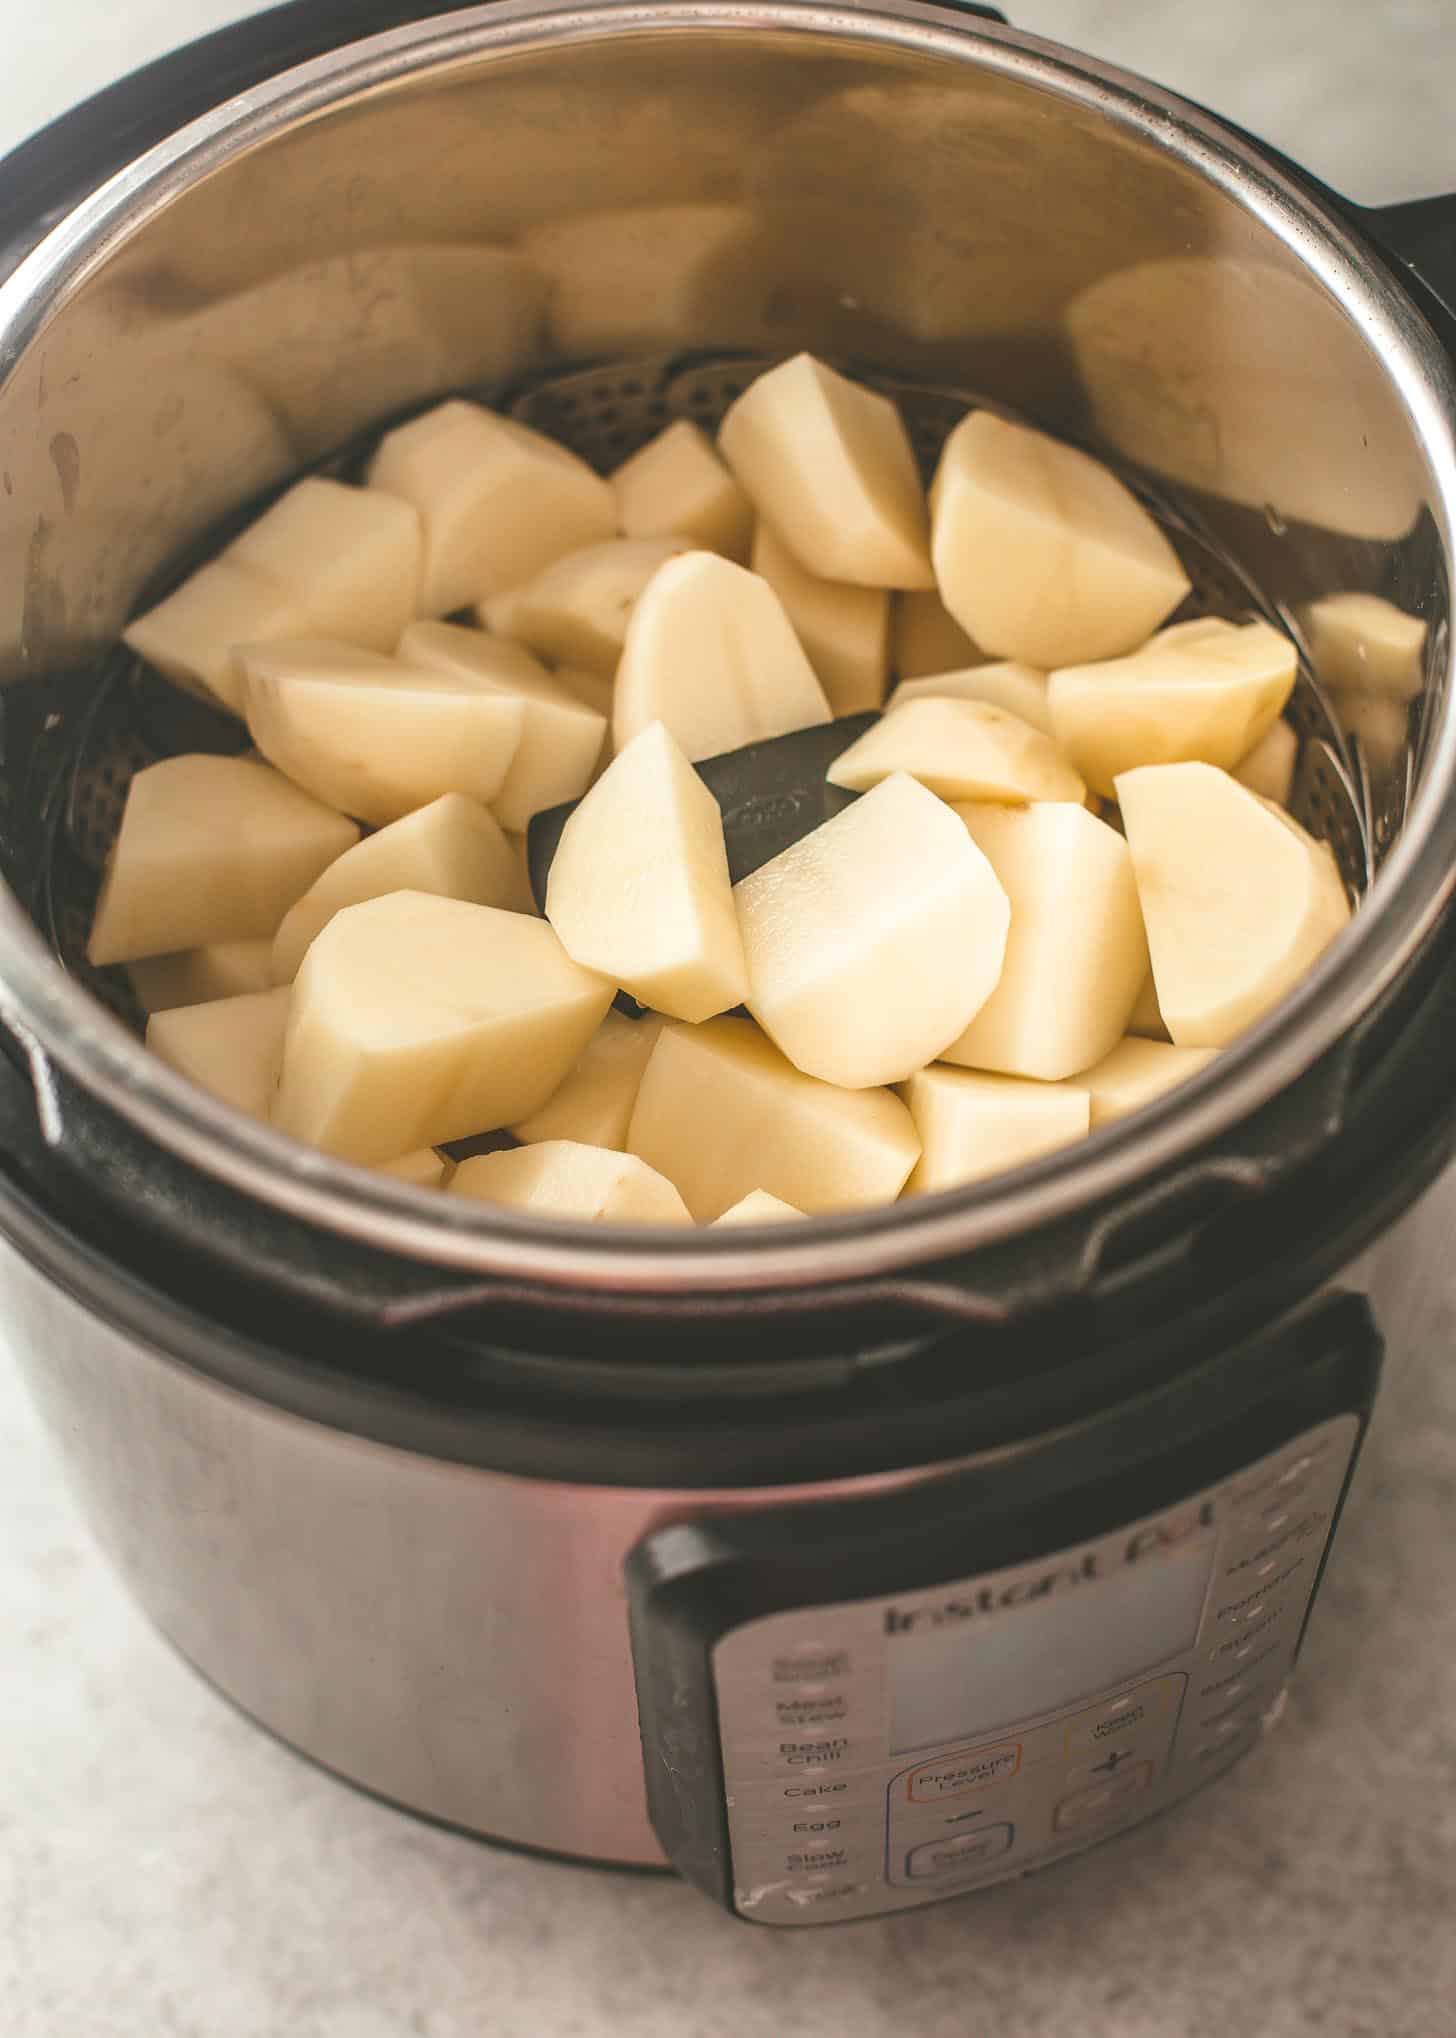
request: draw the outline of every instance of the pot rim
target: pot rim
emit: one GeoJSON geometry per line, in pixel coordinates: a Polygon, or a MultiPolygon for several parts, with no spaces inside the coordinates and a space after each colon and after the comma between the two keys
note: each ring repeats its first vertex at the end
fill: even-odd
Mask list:
{"type": "MultiPolygon", "coordinates": [[[[226,1107],[173,1073],[62,969],[12,891],[0,887],[0,1016],[28,1057],[44,1133],[64,1145],[64,1114],[51,1063],[183,1163],[291,1216],[382,1250],[469,1274],[650,1297],[811,1288],[911,1270],[1074,1216],[1190,1155],[1291,1087],[1400,977],[1445,913],[1456,877],[1456,718],[1448,715],[1434,738],[1410,813],[1362,908],[1317,966],[1278,1007],[1176,1094],[1070,1148],[980,1185],[866,1212],[813,1218],[795,1227],[686,1234],[535,1220],[424,1192],[313,1152],[226,1107]]],[[[84,199],[0,285],[0,361],[13,365],[90,273],[204,176],[341,103],[485,58],[580,45],[627,34],[752,32],[836,39],[979,67],[1093,111],[1182,161],[1278,239],[1353,323],[1393,383],[1438,485],[1431,505],[1447,560],[1456,557],[1456,376],[1433,331],[1337,215],[1251,142],[1201,110],[1132,74],[1028,35],[908,0],[874,0],[851,13],[810,0],[593,0],[563,9],[537,0],[499,1],[363,39],[291,69],[183,126],[84,199]]]]}

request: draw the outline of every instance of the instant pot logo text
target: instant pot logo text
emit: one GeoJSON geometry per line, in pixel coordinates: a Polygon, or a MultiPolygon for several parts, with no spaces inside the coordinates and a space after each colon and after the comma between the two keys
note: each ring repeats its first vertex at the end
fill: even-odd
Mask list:
{"type": "Polygon", "coordinates": [[[952,1628],[967,1621],[1039,1601],[1104,1577],[1112,1571],[1175,1554],[1216,1525],[1214,1502],[1204,1501],[1187,1512],[1131,1532],[1122,1547],[1111,1552],[1090,1548],[1041,1572],[1023,1576],[1003,1585],[980,1585],[968,1593],[915,1607],[888,1606],[884,1613],[884,1631],[889,1637],[952,1628]]]}

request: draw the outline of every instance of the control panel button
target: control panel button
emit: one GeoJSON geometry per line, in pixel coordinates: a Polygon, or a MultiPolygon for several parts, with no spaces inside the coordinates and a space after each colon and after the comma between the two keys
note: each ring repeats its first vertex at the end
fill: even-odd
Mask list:
{"type": "Polygon", "coordinates": [[[847,1693],[820,1685],[804,1685],[774,1697],[774,1714],[778,1725],[786,1729],[835,1724],[848,1718],[851,1703],[847,1693]]]}
{"type": "Polygon", "coordinates": [[[914,1803],[936,1802],[1006,1780],[1018,1773],[1023,1753],[1021,1741],[1013,1741],[957,1753],[925,1764],[911,1773],[906,1780],[906,1796],[914,1803]]]}
{"type": "Polygon", "coordinates": [[[1009,1823],[1000,1823],[951,1837],[922,1844],[910,1850],[905,1861],[905,1873],[916,1880],[961,1873],[1004,1855],[1012,1846],[1015,1828],[1009,1823]]]}
{"type": "Polygon", "coordinates": [[[1130,1765],[1108,1779],[1072,1792],[1057,1805],[1053,1820],[1054,1829],[1060,1832],[1115,1815],[1128,1800],[1150,1786],[1155,1772],[1153,1762],[1141,1761],[1130,1765]]]}
{"type": "Polygon", "coordinates": [[[1147,1681],[1133,1690],[1082,1711],[1066,1723],[1066,1754],[1074,1760],[1108,1746],[1122,1746],[1151,1737],[1161,1741],[1168,1727],[1170,1710],[1180,1701],[1187,1679],[1182,1672],[1147,1681]]]}
{"type": "Polygon", "coordinates": [[[1071,1768],[1066,1775],[1067,1784],[1079,1787],[1093,1787],[1108,1781],[1124,1772],[1129,1766],[1137,1761],[1139,1752],[1136,1746],[1115,1746],[1107,1749],[1090,1762],[1071,1768]]]}
{"type": "Polygon", "coordinates": [[[852,1666],[849,1650],[813,1643],[804,1643],[787,1652],[776,1655],[771,1659],[770,1674],[773,1681],[780,1684],[823,1683],[850,1676],[852,1666]]]}

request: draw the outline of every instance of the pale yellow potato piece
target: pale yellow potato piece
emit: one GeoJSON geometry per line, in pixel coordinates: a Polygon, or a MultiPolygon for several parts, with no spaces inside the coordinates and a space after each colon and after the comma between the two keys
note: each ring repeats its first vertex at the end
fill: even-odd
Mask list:
{"type": "Polygon", "coordinates": [[[1004,890],[953,811],[913,779],[897,773],[734,887],[749,980],[748,1008],[780,1050],[803,1072],[852,1090],[901,1081],[955,1041],[995,989],[1006,953],[1010,910],[1004,890]]]}
{"type": "Polygon", "coordinates": [[[445,1156],[430,1146],[411,1152],[391,1161],[376,1163],[377,1171],[388,1174],[413,1186],[432,1189],[444,1188],[449,1164],[445,1156]]]}
{"type": "Polygon", "coordinates": [[[701,428],[687,419],[676,420],[617,468],[611,477],[620,528],[628,538],[681,535],[697,547],[741,562],[747,557],[753,525],[752,506],[701,428]]]}
{"type": "Polygon", "coordinates": [[[629,1123],[643,1073],[665,1021],[651,1014],[635,1020],[610,1009],[573,1069],[540,1110],[508,1128],[524,1144],[548,1140],[568,1140],[614,1150],[625,1150],[629,1123]]]}
{"type": "Polygon", "coordinates": [[[512,910],[517,903],[518,873],[514,852],[498,822],[482,805],[460,793],[447,794],[371,834],[332,863],[283,919],[271,947],[270,981],[280,984],[292,983],[311,943],[339,910],[401,889],[434,894],[512,910]]]}
{"type": "Polygon", "coordinates": [[[1158,1003],[1155,985],[1150,968],[1128,1022],[1128,1033],[1163,1042],[1170,1040],[1158,1003]]]}
{"type": "Polygon", "coordinates": [[[932,551],[939,590],[947,608],[987,653],[1048,669],[1121,655],[1139,646],[1189,591],[1188,577],[1164,534],[1127,488],[1101,464],[1069,445],[981,410],[970,413],[947,439],[931,491],[932,551]]]}
{"type": "Polygon", "coordinates": [[[807,571],[766,522],[757,524],[751,556],[752,570],[766,580],[778,596],[837,717],[881,706],[888,678],[890,596],[885,591],[825,580],[807,571]]]}
{"type": "Polygon", "coordinates": [[[1018,804],[1034,801],[1082,801],[1087,791],[1081,778],[1054,744],[1031,725],[987,701],[929,695],[900,705],[870,728],[833,762],[826,775],[831,784],[863,792],[897,771],[907,773],[943,799],[951,801],[1005,801],[1018,804]]]}
{"type": "Polygon", "coordinates": [[[1200,760],[1230,771],[1264,738],[1290,697],[1298,668],[1294,643],[1268,623],[1256,622],[1240,627],[1157,638],[1129,657],[1053,670],[1048,681],[1048,699],[1056,741],[1098,795],[1109,796],[1119,773],[1147,765],[1200,760]]]}
{"type": "Polygon", "coordinates": [[[1173,1042],[1183,1047],[1225,1046],[1285,994],[1312,965],[1349,913],[1331,858],[1297,824],[1214,766],[1190,763],[1142,768],[1120,776],[1117,791],[1147,929],[1159,1005],[1173,1042]]]}
{"type": "Polygon", "coordinates": [[[405,664],[450,677],[502,702],[513,703],[520,714],[520,737],[504,778],[490,804],[504,828],[522,834],[535,812],[578,797],[590,782],[600,757],[607,726],[602,716],[586,705],[574,689],[548,674],[524,648],[471,629],[444,623],[416,622],[402,634],[397,654],[405,664]]]}
{"type": "Polygon", "coordinates": [[[805,1213],[763,1190],[753,1190],[712,1221],[714,1226],[731,1226],[776,1223],[802,1217],[805,1213]]]}
{"type": "Polygon", "coordinates": [[[352,906],[335,915],[310,947],[295,983],[274,1121],[284,1131],[339,1158],[369,1164],[498,1128],[537,1111],[574,1064],[611,1003],[613,985],[574,964],[545,921],[471,903],[406,890],[352,906]]]}
{"type": "Polygon", "coordinates": [[[669,561],[651,581],[638,602],[629,625],[615,686],[612,740],[619,752],[653,722],[662,721],[691,762],[832,719],[829,704],[779,599],[763,579],[712,553],[693,552],[669,561]]]}
{"type": "Polygon", "coordinates": [[[1336,721],[1346,733],[1358,739],[1365,757],[1377,770],[1389,770],[1403,757],[1410,743],[1410,721],[1408,704],[1388,694],[1344,689],[1331,691],[1330,702],[1336,721]]]}
{"type": "Polygon", "coordinates": [[[1091,1097],[1091,1126],[1096,1127],[1132,1113],[1166,1091],[1191,1078],[1216,1057],[1218,1049],[1181,1047],[1163,1041],[1127,1036],[1098,1064],[1078,1075],[1077,1082],[1091,1097]]]}
{"type": "Polygon", "coordinates": [[[307,633],[307,613],[295,594],[224,556],[199,568],[176,591],[125,627],[122,639],[131,649],[173,683],[239,715],[243,713],[242,683],[232,655],[239,644],[300,637],[307,633]]]}
{"type": "Polygon", "coordinates": [[[441,616],[525,581],[558,556],[616,535],[616,508],[611,486],[568,449],[523,425],[474,404],[452,399],[385,435],[368,470],[369,485],[413,503],[423,521],[424,551],[418,610],[425,616],[441,616]]]}
{"type": "Polygon", "coordinates": [[[1331,688],[1388,696],[1404,702],[1416,698],[1423,688],[1423,656],[1428,625],[1421,619],[1403,612],[1379,596],[1352,592],[1333,594],[1310,603],[1300,612],[1312,665],[1322,682],[1331,688]]]}
{"type": "Polygon", "coordinates": [[[293,785],[271,768],[253,760],[189,754],[161,761],[134,773],[94,917],[87,958],[98,966],[226,942],[270,938],[282,917],[328,864],[359,840],[358,826],[293,785]]]}
{"type": "Polygon", "coordinates": [[[922,1155],[903,1192],[907,1196],[939,1192],[1017,1166],[1086,1136],[1090,1120],[1090,1100],[1086,1087],[1049,1083],[937,1065],[915,1073],[902,1092],[922,1143],[922,1155]]]}
{"type": "Polygon", "coordinates": [[[615,674],[630,617],[645,586],[667,560],[691,549],[688,540],[671,536],[636,539],[615,539],[562,556],[528,581],[478,605],[479,620],[496,634],[517,640],[550,662],[568,664],[609,678],[615,674]]]}
{"type": "Polygon", "coordinates": [[[354,487],[323,477],[307,477],[294,485],[228,547],[225,558],[263,574],[294,596],[306,618],[300,636],[330,638],[382,652],[392,651],[400,633],[416,613],[424,545],[419,514],[411,504],[377,490],[354,487]]]}
{"type": "Polygon", "coordinates": [[[1010,901],[1011,927],[1001,980],[968,1029],[941,1054],[946,1062],[1052,1082],[1075,1075],[1105,1057],[1123,1033],[1148,971],[1149,957],[1128,846],[1116,831],[1081,806],[1050,802],[1020,808],[987,805],[961,806],[955,810],[986,857],[1010,901]]]}
{"type": "MultiPolygon", "coordinates": [[[[248,728],[259,751],[293,781],[332,805],[374,825],[384,825],[452,791],[486,803],[500,797],[522,740],[523,718],[517,696],[470,673],[422,666],[323,639],[240,647],[236,658],[243,677],[248,728]]],[[[529,658],[519,647],[501,645],[500,654],[529,658]]]]}
{"type": "Polygon", "coordinates": [[[890,399],[849,380],[804,352],[759,376],[730,407],[719,429],[719,449],[755,508],[806,567],[821,578],[877,588],[928,589],[935,584],[928,553],[928,529],[925,498],[904,424],[890,399]]]}
{"type": "Polygon", "coordinates": [[[643,1076],[629,1130],[628,1148],[675,1182],[695,1220],[710,1223],[755,1189],[763,1189],[807,1214],[851,1207],[874,1207],[895,1199],[920,1154],[919,1141],[907,1108],[887,1089],[848,1091],[800,1073],[753,1024],[724,1017],[698,1026],[665,1025],[643,1076]]]}
{"type": "Polygon", "coordinates": [[[564,1139],[554,1140],[473,1157],[461,1163],[450,1182],[450,1193],[541,1215],[581,1220],[686,1226],[693,1221],[679,1192],[670,1181],[634,1155],[564,1139]]]}
{"type": "Polygon", "coordinates": [[[1035,668],[1016,662],[998,661],[956,670],[949,670],[900,682],[886,702],[887,715],[913,701],[929,698],[946,698],[988,702],[1014,716],[1049,738],[1054,736],[1047,696],[1047,674],[1035,668]]]}
{"type": "Polygon", "coordinates": [[[146,1046],[168,1065],[232,1107],[252,1117],[267,1120],[277,1082],[291,997],[285,988],[228,997],[157,1013],[148,1021],[146,1046]]]}
{"type": "Polygon", "coordinates": [[[1293,728],[1281,719],[1274,722],[1259,741],[1244,756],[1234,769],[1233,776],[1250,790],[1284,807],[1289,803],[1299,749],[1298,739],[1293,728]]]}
{"type": "Polygon", "coordinates": [[[272,940],[262,938],[206,944],[187,951],[141,959],[127,966],[128,977],[139,1002],[148,1014],[272,988],[272,940]]]}
{"type": "Polygon", "coordinates": [[[963,668],[985,661],[985,655],[946,608],[937,589],[903,591],[894,597],[892,618],[891,669],[902,682],[963,668]]]}

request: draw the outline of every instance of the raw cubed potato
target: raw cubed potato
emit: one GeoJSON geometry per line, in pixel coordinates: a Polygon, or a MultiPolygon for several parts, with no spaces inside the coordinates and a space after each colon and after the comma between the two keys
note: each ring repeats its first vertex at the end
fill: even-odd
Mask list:
{"type": "Polygon", "coordinates": [[[985,660],[985,655],[945,607],[937,588],[901,592],[894,597],[892,623],[891,670],[902,681],[965,668],[985,660]]]}
{"type": "Polygon", "coordinates": [[[1048,698],[1056,741],[1098,794],[1109,797],[1118,774],[1145,765],[1201,760],[1231,771],[1273,726],[1293,690],[1298,658],[1293,641],[1264,621],[1188,636],[1176,629],[1171,643],[1163,633],[1126,658],[1063,668],[1049,675],[1048,698]]]}
{"type": "Polygon", "coordinates": [[[963,802],[1083,801],[1086,789],[1081,778],[1051,740],[1024,721],[987,701],[927,695],[898,706],[864,733],[833,762],[826,775],[830,782],[849,790],[866,791],[894,772],[906,772],[944,800],[963,802]]]}
{"type": "Polygon", "coordinates": [[[1334,688],[1389,696],[1404,702],[1418,697],[1423,687],[1423,657],[1428,625],[1375,595],[1351,592],[1334,594],[1309,603],[1300,614],[1312,665],[1324,685],[1334,688]]]}
{"type": "Polygon", "coordinates": [[[1121,1038],[1148,971],[1149,955],[1128,846],[1117,832],[1079,805],[1051,803],[1022,807],[979,805],[955,809],[1010,899],[1011,927],[1000,982],[967,1029],[940,1056],[948,1062],[994,1072],[1055,1081],[1078,1074],[1103,1058],[1121,1038]]]}
{"type": "Polygon", "coordinates": [[[239,715],[243,713],[242,684],[233,656],[236,645],[300,637],[307,632],[307,619],[303,606],[292,592],[224,556],[201,567],[170,595],[127,626],[122,637],[131,650],[173,682],[239,715]]]}
{"type": "Polygon", "coordinates": [[[1127,1115],[1196,1074],[1217,1056],[1218,1049],[1181,1047],[1161,1041],[1130,1036],[1118,1043],[1108,1056],[1078,1077],[1077,1082],[1091,1097],[1091,1121],[1093,1128],[1127,1115]]]}
{"type": "Polygon", "coordinates": [[[661,723],[654,723],[622,749],[566,822],[551,865],[545,894],[545,914],[571,957],[626,989],[639,1002],[678,1019],[699,1022],[740,1004],[747,992],[747,979],[718,803],[661,723]]]}
{"type": "Polygon", "coordinates": [[[1181,1047],[1223,1047],[1257,1019],[1304,975],[1348,916],[1348,903],[1329,854],[1284,814],[1213,766],[1189,763],[1148,767],[1121,775],[1116,786],[1147,930],[1159,1006],[1173,1041],[1181,1047]]]}
{"type": "Polygon", "coordinates": [[[274,983],[271,967],[272,943],[267,937],[210,944],[178,953],[144,958],[128,965],[128,976],[139,1003],[148,1014],[269,989],[274,983]]]}
{"type": "Polygon", "coordinates": [[[266,1121],[277,1083],[291,995],[285,988],[232,996],[154,1014],[147,1026],[146,1045],[166,1063],[233,1108],[266,1121]]]}
{"type": "Polygon", "coordinates": [[[1062,1083],[1047,1083],[938,1065],[917,1072],[904,1087],[903,1094],[922,1144],[922,1156],[905,1187],[906,1196],[939,1192],[1017,1166],[1085,1137],[1090,1123],[1090,1099],[1085,1087],[1062,1083]]]}
{"type": "Polygon", "coordinates": [[[586,705],[575,690],[549,675],[524,648],[471,629],[444,623],[416,622],[402,634],[397,655],[406,664],[478,687],[482,693],[517,707],[520,717],[520,738],[504,778],[490,804],[505,829],[522,834],[535,812],[578,797],[590,782],[602,751],[607,726],[602,716],[586,705]]]}
{"type": "Polygon", "coordinates": [[[271,949],[270,982],[292,983],[310,945],[334,914],[346,907],[399,890],[429,893],[512,910],[518,894],[516,857],[498,822],[482,805],[464,795],[451,792],[371,834],[331,864],[282,920],[271,949]]]}
{"type": "Polygon", "coordinates": [[[488,907],[416,892],[398,892],[343,909],[328,923],[305,957],[294,987],[274,1120],[283,1131],[338,1158],[369,1164],[498,1128],[538,1110],[573,1066],[610,1005],[614,986],[573,963],[546,922],[488,907]]]}
{"type": "Polygon", "coordinates": [[[957,670],[948,670],[900,682],[885,705],[887,714],[915,700],[938,698],[985,701],[1008,712],[1049,738],[1054,735],[1047,697],[1047,674],[1022,663],[997,661],[957,670]]]}
{"type": "Polygon", "coordinates": [[[441,1188],[445,1185],[448,1164],[445,1156],[429,1146],[414,1151],[391,1161],[376,1163],[377,1171],[388,1174],[413,1186],[432,1189],[441,1188]]]}
{"type": "Polygon", "coordinates": [[[1378,770],[1390,770],[1405,754],[1410,742],[1410,714],[1408,704],[1385,693],[1335,689],[1329,697],[1337,724],[1349,735],[1357,738],[1366,759],[1378,770]]]}
{"type": "Polygon", "coordinates": [[[635,1155],[557,1138],[538,1144],[471,1157],[458,1165],[450,1185],[450,1193],[541,1215],[593,1222],[600,1221],[687,1226],[693,1221],[676,1187],[635,1155]]]}
{"type": "Polygon", "coordinates": [[[987,653],[1048,669],[1123,655],[1139,646],[1188,593],[1190,583],[1172,546],[1129,490],[1102,465],[1072,446],[981,410],[970,413],[947,439],[931,491],[932,553],[939,590],[947,608],[987,653]]]}
{"type": "Polygon", "coordinates": [[[423,522],[424,552],[419,608],[425,616],[443,616],[527,580],[555,558],[616,534],[616,506],[611,486],[569,450],[541,434],[473,403],[449,400],[384,436],[369,468],[368,485],[412,502],[423,522]]]}
{"type": "Polygon", "coordinates": [[[404,626],[416,615],[423,545],[419,514],[412,504],[377,490],[353,487],[320,476],[301,479],[228,547],[225,558],[264,575],[287,590],[301,606],[306,622],[299,636],[329,638],[382,652],[392,651],[404,626]]]}
{"type": "MultiPolygon", "coordinates": [[[[523,739],[523,712],[516,694],[471,672],[422,666],[323,639],[241,647],[236,656],[244,679],[247,726],[259,751],[298,785],[374,826],[387,824],[451,791],[484,803],[500,798],[523,739]]],[[[503,643],[499,660],[530,655],[503,643]]]]}
{"type": "Polygon", "coordinates": [[[1295,731],[1287,722],[1277,719],[1234,768],[1233,776],[1251,791],[1284,807],[1289,806],[1299,746],[1295,731]]]}
{"type": "Polygon", "coordinates": [[[610,1009],[573,1069],[540,1110],[508,1128],[524,1144],[549,1140],[569,1140],[595,1147],[624,1151],[631,1117],[643,1072],[665,1022],[652,1014],[636,1020],[610,1009]]]}
{"type": "Polygon", "coordinates": [[[856,1090],[903,1080],[957,1039],[995,990],[1007,949],[1010,907],[996,876],[953,811],[913,779],[898,773],[747,877],[734,890],[748,971],[748,1007],[771,1040],[797,1068],[824,1081],[856,1090]]]}
{"type": "Polygon", "coordinates": [[[894,1201],[919,1156],[919,1141],[907,1108],[887,1089],[847,1091],[802,1074],[753,1025],[725,1017],[699,1026],[665,1025],[644,1073],[629,1129],[628,1148],[675,1183],[694,1218],[702,1224],[716,1219],[754,1189],[763,1189],[807,1214],[894,1201]]]}
{"type": "Polygon", "coordinates": [[[1128,1034],[1164,1042],[1170,1039],[1159,1008],[1154,980],[1150,968],[1128,1022],[1128,1034]]]}
{"type": "Polygon", "coordinates": [[[479,620],[498,635],[518,640],[544,659],[610,677],[615,674],[630,617],[645,586],[667,560],[691,549],[685,538],[664,537],[612,539],[554,560],[533,578],[478,605],[479,620]]]}
{"type": "Polygon", "coordinates": [[[270,938],[283,915],[332,861],[360,839],[357,825],[294,786],[269,766],[250,760],[198,754],[165,759],[134,774],[118,833],[98,900],[87,953],[97,967],[224,942],[270,938]]]}
{"type": "Polygon", "coordinates": [[[632,538],[680,535],[696,546],[742,563],[747,556],[753,524],[753,508],[701,428],[682,418],[669,425],[649,443],[622,463],[611,477],[621,532],[632,538]]]}
{"type": "Polygon", "coordinates": [[[909,438],[891,399],[851,381],[804,352],[759,376],[727,411],[719,430],[719,449],[756,510],[809,571],[825,579],[884,589],[930,589],[935,583],[929,560],[926,503],[909,438]]]}
{"type": "Polygon", "coordinates": [[[615,685],[613,739],[619,752],[653,722],[662,721],[691,762],[832,719],[830,707],[779,599],[763,579],[714,554],[695,551],[668,562],[651,581],[638,602],[629,626],[615,685]]]}
{"type": "Polygon", "coordinates": [[[886,591],[821,579],[804,568],[767,523],[758,523],[751,554],[751,568],[775,590],[837,717],[881,706],[888,676],[889,614],[890,598],[886,591]]]}
{"type": "Polygon", "coordinates": [[[781,1199],[761,1190],[753,1190],[712,1221],[715,1226],[731,1226],[775,1223],[802,1217],[804,1213],[781,1199]]]}

